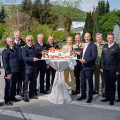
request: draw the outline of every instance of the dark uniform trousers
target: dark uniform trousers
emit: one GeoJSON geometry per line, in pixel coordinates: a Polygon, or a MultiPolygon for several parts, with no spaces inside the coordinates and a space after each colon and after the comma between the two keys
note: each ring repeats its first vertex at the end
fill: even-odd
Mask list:
{"type": "Polygon", "coordinates": [[[5,78],[5,98],[4,96],[5,102],[8,102],[14,99],[16,95],[16,81],[17,83],[19,73],[18,72],[14,72],[13,74],[12,72],[12,78],[10,80],[5,78]]]}
{"type": "Polygon", "coordinates": [[[114,101],[115,100],[115,96],[116,86],[115,84],[117,79],[116,78],[116,69],[114,70],[103,70],[103,74],[106,86],[106,98],[111,101],[114,101]]]}
{"type": "Polygon", "coordinates": [[[51,67],[50,68],[46,70],[46,89],[49,89],[50,85],[50,71],[52,74],[52,79],[51,84],[52,86],[54,81],[56,70],[51,67]]]}
{"type": "Polygon", "coordinates": [[[120,75],[118,75],[117,78],[117,87],[118,95],[118,99],[120,99],[120,75]]]}
{"type": "Polygon", "coordinates": [[[81,65],[80,61],[77,61],[77,66],[76,64],[74,72],[76,84],[76,91],[80,91],[80,65],[81,65]]]}
{"type": "MultiPolygon", "coordinates": [[[[35,85],[37,89],[37,78],[39,74],[40,71],[39,83],[40,81],[40,91],[43,92],[44,90],[44,79],[46,71],[46,62],[44,61],[38,61],[36,65],[37,65],[36,74],[36,80],[35,85]]],[[[36,88],[36,92],[37,94],[37,90],[36,88]]]]}
{"type": "Polygon", "coordinates": [[[82,96],[86,97],[86,78],[88,80],[89,90],[89,98],[92,98],[93,94],[93,72],[95,71],[91,70],[91,72],[89,69],[89,71],[82,69],[81,68],[80,75],[81,79],[80,77],[81,81],[81,92],[82,96]]]}
{"type": "Polygon", "coordinates": [[[25,73],[25,79],[23,87],[24,85],[24,99],[28,98],[28,92],[29,94],[29,97],[32,97],[35,93],[34,94],[35,84],[35,79],[36,81],[35,74],[35,70],[29,70],[27,69],[25,73]],[[28,91],[28,84],[29,86],[29,92],[28,91]]]}

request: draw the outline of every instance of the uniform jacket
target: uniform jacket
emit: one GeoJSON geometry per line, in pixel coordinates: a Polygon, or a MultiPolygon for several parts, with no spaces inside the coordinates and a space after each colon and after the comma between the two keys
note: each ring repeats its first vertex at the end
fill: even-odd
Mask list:
{"type": "MultiPolygon", "coordinates": [[[[73,45],[73,49],[79,52],[82,52],[84,47],[84,43],[81,42],[81,46],[80,47],[76,44],[73,45]]],[[[77,55],[77,58],[80,59],[80,55],[77,55]]]]}
{"type": "Polygon", "coordinates": [[[112,70],[116,69],[117,72],[120,72],[120,49],[118,45],[119,44],[114,43],[114,45],[109,48],[108,45],[109,44],[104,45],[103,49],[102,49],[101,64],[101,68],[107,70],[112,70]]]}
{"type": "Polygon", "coordinates": [[[102,52],[103,46],[107,43],[104,41],[103,40],[99,46],[98,48],[97,42],[93,43],[97,46],[97,58],[95,63],[97,63],[95,64],[100,66],[100,60],[102,52]]]}
{"type": "Polygon", "coordinates": [[[41,51],[43,50],[47,50],[47,46],[44,42],[42,47],[38,42],[34,44],[35,51],[36,55],[37,58],[41,59],[42,56],[41,51]]]}
{"type": "MultiPolygon", "coordinates": [[[[94,70],[95,68],[95,61],[97,57],[97,47],[94,43],[90,42],[87,48],[83,59],[85,59],[86,63],[84,63],[82,64],[82,68],[85,70],[94,70]]],[[[83,51],[80,56],[81,60],[82,59],[83,51]]]]}
{"type": "Polygon", "coordinates": [[[21,38],[20,43],[18,46],[15,42],[15,44],[16,48],[21,50],[21,54],[19,54],[20,62],[20,70],[23,74],[25,70],[25,64],[22,57],[22,49],[26,44],[21,38]]]}
{"type": "Polygon", "coordinates": [[[14,49],[11,49],[8,45],[7,48],[3,50],[2,54],[2,58],[3,64],[5,70],[5,74],[7,75],[11,74],[15,72],[19,72],[19,64],[20,60],[19,57],[19,53],[22,54],[19,52],[22,52],[18,50],[20,49],[17,49],[14,45],[14,49]]]}
{"type": "Polygon", "coordinates": [[[34,46],[30,47],[27,45],[23,47],[22,50],[22,57],[25,63],[25,69],[28,70],[35,70],[36,68],[36,61],[35,63],[33,59],[34,59],[35,56],[36,58],[36,52],[35,54],[34,46]]]}
{"type": "Polygon", "coordinates": [[[59,46],[56,44],[54,42],[52,47],[48,42],[47,44],[47,50],[48,50],[53,47],[56,49],[59,49],[59,46]]]}

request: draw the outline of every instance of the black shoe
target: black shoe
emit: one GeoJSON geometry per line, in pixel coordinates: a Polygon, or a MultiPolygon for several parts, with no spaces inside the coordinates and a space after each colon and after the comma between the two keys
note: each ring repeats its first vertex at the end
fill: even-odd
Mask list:
{"type": "Polygon", "coordinates": [[[38,99],[38,97],[36,96],[33,96],[28,98],[32,99],[38,99]]]}
{"type": "Polygon", "coordinates": [[[110,101],[109,105],[114,105],[114,101],[110,101]]]}
{"type": "Polygon", "coordinates": [[[105,98],[105,93],[102,93],[102,98],[105,98]]]}
{"type": "Polygon", "coordinates": [[[18,102],[21,100],[14,98],[12,99],[11,100],[11,101],[18,102]]]}
{"type": "Polygon", "coordinates": [[[110,101],[106,98],[102,100],[100,101],[102,102],[106,102],[110,101]]]}
{"type": "Polygon", "coordinates": [[[75,93],[73,89],[71,92],[72,95],[75,95],[75,93]]]}
{"type": "Polygon", "coordinates": [[[0,103],[0,106],[4,105],[2,104],[4,103],[0,103]]]}
{"type": "Polygon", "coordinates": [[[74,95],[81,94],[79,93],[81,92],[76,90],[74,93],[74,95]]]}
{"type": "Polygon", "coordinates": [[[22,92],[17,92],[17,95],[23,96],[22,92]]]}
{"type": "Polygon", "coordinates": [[[116,100],[116,102],[120,102],[120,98],[116,100]]]}
{"type": "Polygon", "coordinates": [[[12,106],[13,104],[10,100],[9,102],[5,102],[6,105],[12,106]]]}
{"type": "Polygon", "coordinates": [[[76,100],[81,100],[86,99],[86,96],[81,96],[81,97],[76,100]]]}
{"type": "Polygon", "coordinates": [[[47,86],[46,91],[49,91],[50,87],[48,87],[47,86]]]}
{"type": "Polygon", "coordinates": [[[99,94],[98,93],[98,92],[93,91],[93,95],[99,94]]]}
{"type": "Polygon", "coordinates": [[[92,102],[92,98],[88,98],[87,102],[85,103],[91,103],[92,102]]]}
{"type": "Polygon", "coordinates": [[[40,91],[40,93],[49,94],[47,91],[40,91]]]}
{"type": "Polygon", "coordinates": [[[23,100],[26,102],[30,102],[28,98],[27,98],[23,100]]]}

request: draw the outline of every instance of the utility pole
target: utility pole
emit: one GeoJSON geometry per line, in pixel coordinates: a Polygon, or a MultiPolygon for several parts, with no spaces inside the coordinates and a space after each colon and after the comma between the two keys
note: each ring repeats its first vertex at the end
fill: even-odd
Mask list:
{"type": "Polygon", "coordinates": [[[19,9],[17,5],[17,28],[19,31],[19,9]]]}

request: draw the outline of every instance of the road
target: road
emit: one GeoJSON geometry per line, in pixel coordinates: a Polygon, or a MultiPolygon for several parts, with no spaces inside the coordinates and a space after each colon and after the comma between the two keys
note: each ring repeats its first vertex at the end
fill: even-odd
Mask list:
{"type": "MultiPolygon", "coordinates": [[[[109,106],[109,103],[101,103],[101,99],[102,99],[101,95],[94,95],[94,98],[92,103],[88,104],[87,105],[86,100],[84,100],[80,102],[76,100],[80,95],[74,95],[76,96],[71,95],[71,96],[73,100],[71,103],[69,103],[61,105],[57,105],[53,104],[48,101],[48,95],[39,94],[39,99],[35,100],[30,100],[30,102],[29,103],[25,103],[20,96],[17,96],[18,99],[21,99],[21,101],[16,103],[11,107],[6,105],[0,106],[0,120],[120,120],[120,103],[115,102],[115,105],[113,106],[109,106]]],[[[2,103],[4,96],[4,85],[5,87],[4,78],[4,70],[2,67],[1,72],[2,70],[2,74],[0,77],[0,100],[2,103]]],[[[0,48],[0,56],[3,49],[0,48]]],[[[117,99],[117,96],[116,97],[117,99]]]]}

